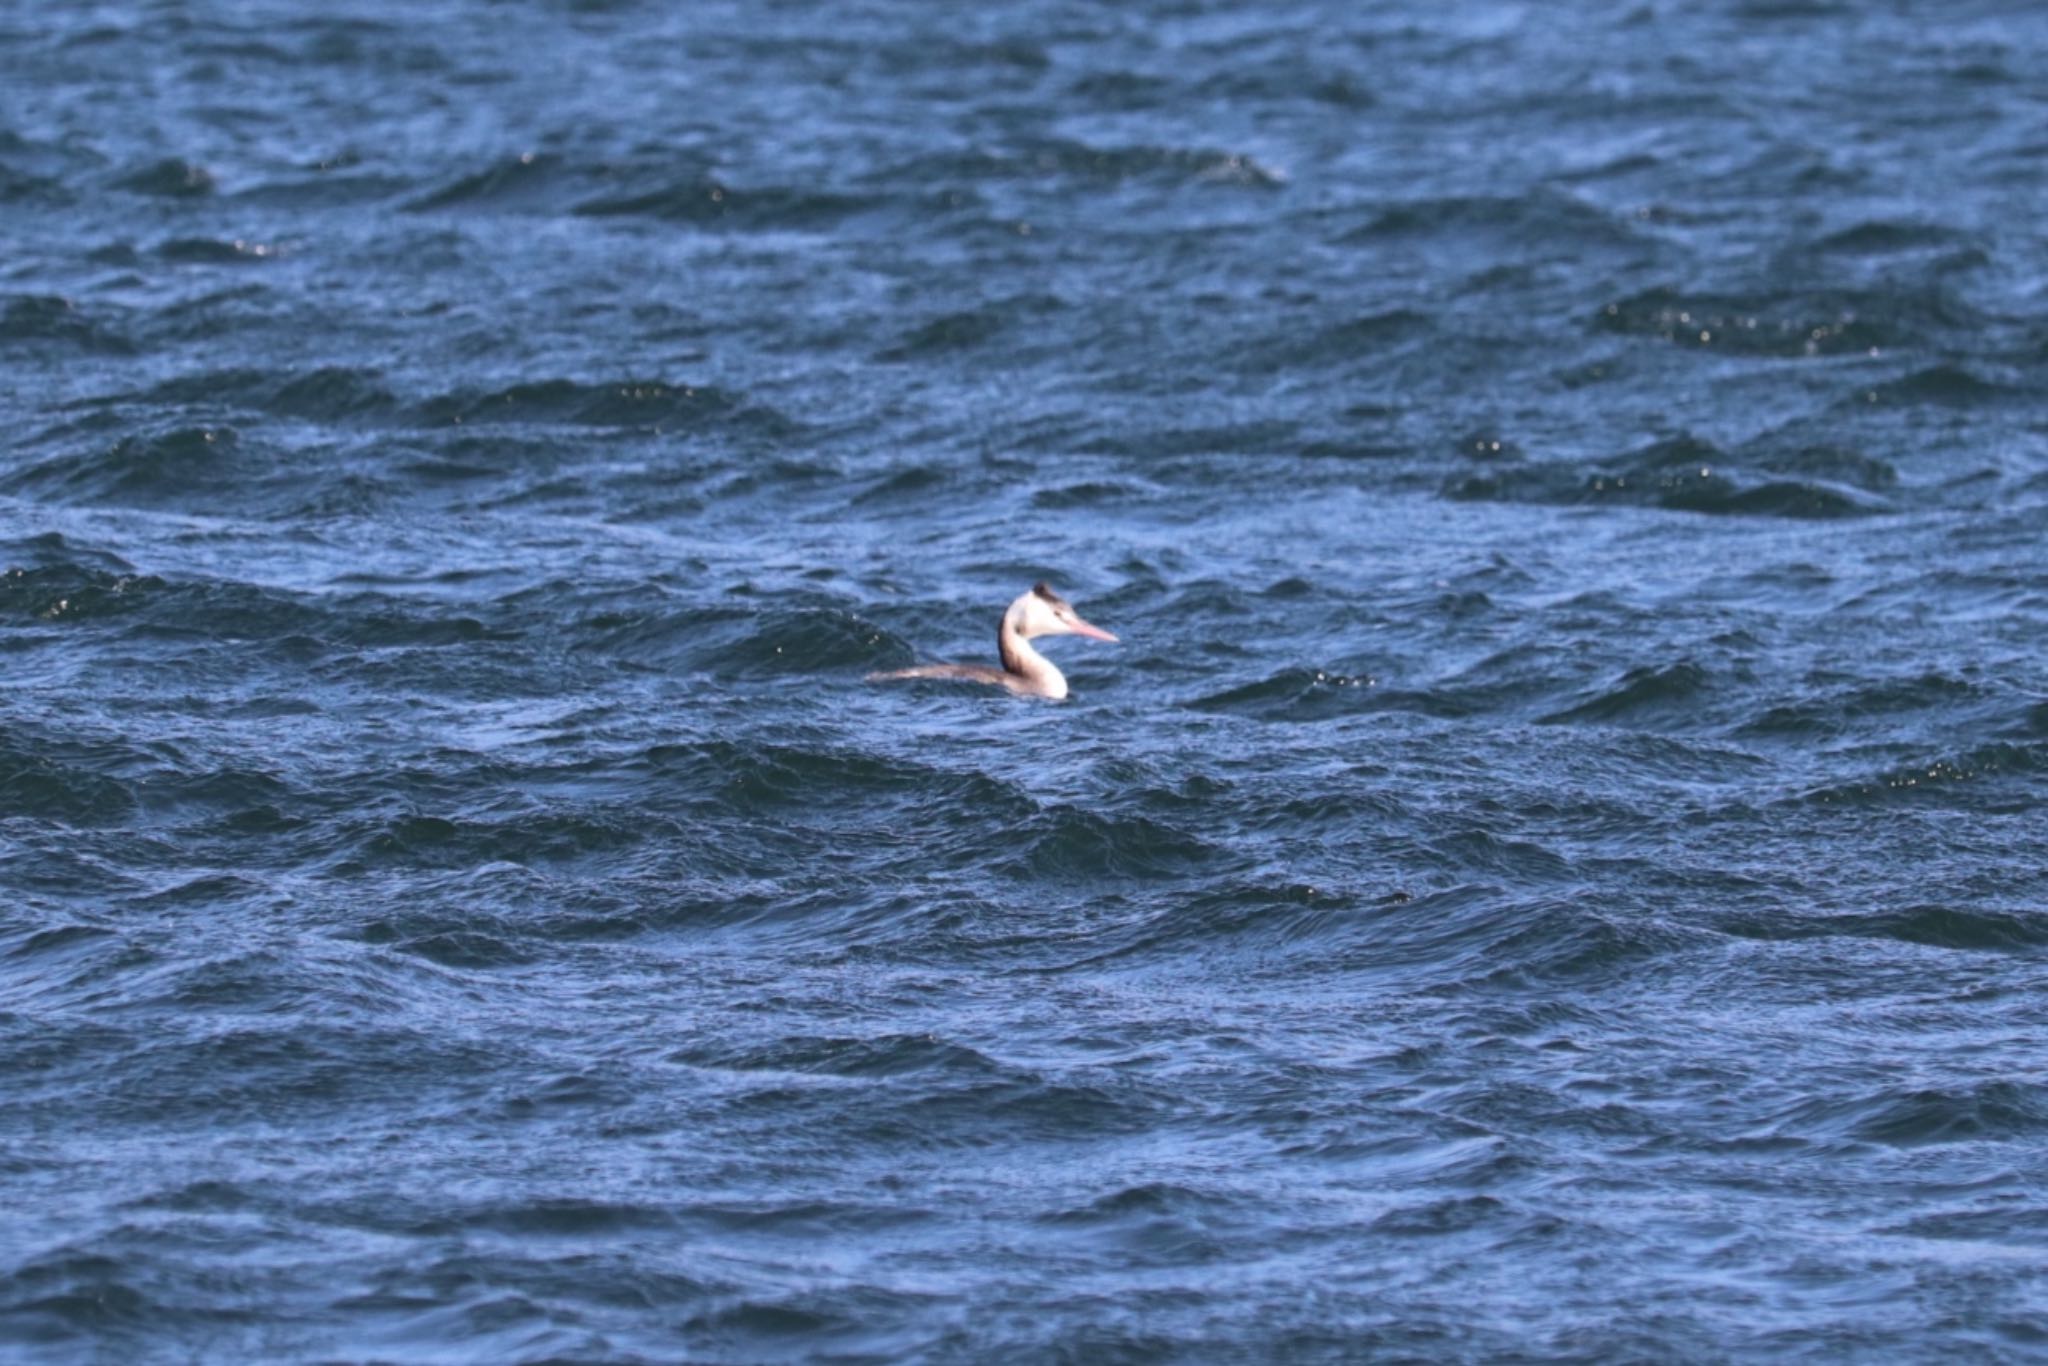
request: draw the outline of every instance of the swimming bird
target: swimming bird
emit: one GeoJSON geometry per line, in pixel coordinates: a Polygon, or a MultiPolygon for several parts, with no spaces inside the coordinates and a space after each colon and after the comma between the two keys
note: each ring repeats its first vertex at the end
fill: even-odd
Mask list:
{"type": "Polygon", "coordinates": [[[999,625],[998,643],[1001,668],[972,664],[938,664],[870,674],[867,681],[928,678],[967,681],[1005,686],[1014,694],[1060,700],[1068,695],[1067,681],[1059,669],[1027,643],[1032,639],[1047,635],[1072,634],[1115,643],[1118,637],[1083,620],[1072,606],[1042,581],[1010,603],[999,625]]]}

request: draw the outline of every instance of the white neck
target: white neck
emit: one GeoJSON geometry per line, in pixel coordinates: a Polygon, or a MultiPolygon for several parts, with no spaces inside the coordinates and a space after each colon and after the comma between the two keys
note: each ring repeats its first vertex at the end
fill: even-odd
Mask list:
{"type": "Polygon", "coordinates": [[[1064,699],[1068,692],[1066,679],[1057,667],[1033,648],[1022,632],[1012,613],[1006,616],[999,630],[999,655],[1005,673],[1015,680],[1008,685],[1015,691],[1056,700],[1064,699]]]}

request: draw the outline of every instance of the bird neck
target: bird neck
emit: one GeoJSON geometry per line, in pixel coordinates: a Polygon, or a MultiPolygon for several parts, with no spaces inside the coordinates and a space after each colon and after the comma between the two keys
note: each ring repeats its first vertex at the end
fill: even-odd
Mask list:
{"type": "Polygon", "coordinates": [[[1056,699],[1064,699],[1067,694],[1066,680],[1060,670],[1031,646],[1018,625],[1007,615],[999,629],[999,656],[1004,672],[1021,680],[1025,692],[1056,699]]]}

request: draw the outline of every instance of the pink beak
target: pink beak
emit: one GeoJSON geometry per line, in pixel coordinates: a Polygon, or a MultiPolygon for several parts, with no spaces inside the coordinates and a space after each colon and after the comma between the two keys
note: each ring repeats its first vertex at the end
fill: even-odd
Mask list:
{"type": "Polygon", "coordinates": [[[1088,638],[1115,643],[1119,640],[1116,636],[1075,616],[1071,624],[1073,632],[1088,638]]]}

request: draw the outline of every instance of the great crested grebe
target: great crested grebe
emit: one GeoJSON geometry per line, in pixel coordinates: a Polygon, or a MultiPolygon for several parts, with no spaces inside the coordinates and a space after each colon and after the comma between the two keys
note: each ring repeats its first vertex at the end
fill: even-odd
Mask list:
{"type": "Polygon", "coordinates": [[[869,674],[868,681],[933,678],[1002,685],[1015,694],[1061,700],[1069,694],[1066,679],[1060,670],[1027,643],[1035,637],[1072,633],[1114,643],[1118,637],[1083,620],[1072,606],[1042,581],[1010,603],[1002,619],[998,637],[1001,668],[970,664],[940,664],[869,674]]]}

